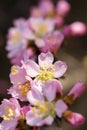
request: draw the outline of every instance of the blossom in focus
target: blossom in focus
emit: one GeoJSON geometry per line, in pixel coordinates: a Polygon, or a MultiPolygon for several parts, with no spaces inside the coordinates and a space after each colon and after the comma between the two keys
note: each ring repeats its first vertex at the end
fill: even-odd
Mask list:
{"type": "Polygon", "coordinates": [[[53,80],[54,78],[58,78],[62,76],[63,76],[63,75],[66,71],[67,70],[67,66],[65,62],[60,61],[56,61],[53,65],[54,58],[52,53],[50,52],[46,52],[48,53],[41,53],[38,57],[38,64],[33,61],[34,60],[29,60],[25,62],[22,62],[24,68],[25,68],[27,75],[28,76],[33,78],[36,77],[34,78],[43,82],[47,81],[48,80],[53,80]]]}
{"type": "Polygon", "coordinates": [[[14,128],[15,129],[17,125],[18,121],[20,118],[20,106],[18,102],[15,98],[12,98],[8,100],[6,99],[3,100],[1,105],[0,106],[0,117],[4,118],[3,119],[1,123],[2,129],[3,130],[8,130],[12,128],[14,128]]]}
{"type": "Polygon", "coordinates": [[[26,73],[25,69],[19,66],[12,66],[10,76],[11,83],[14,85],[11,87],[10,88],[8,91],[9,92],[7,93],[12,95],[12,97],[22,100],[20,101],[27,101],[27,94],[29,90],[30,90],[32,85],[30,84],[32,84],[31,81],[32,83],[31,78],[29,80],[29,77],[27,81],[26,77],[26,73]]]}
{"type": "Polygon", "coordinates": [[[68,108],[66,104],[62,101],[64,100],[60,100],[60,99],[56,101],[55,102],[56,94],[60,93],[58,94],[61,95],[62,91],[62,87],[59,81],[57,80],[53,80],[55,81],[48,81],[44,84],[43,89],[43,94],[38,91],[38,89],[34,87],[29,92],[27,96],[28,96],[28,99],[29,101],[33,106],[30,111],[26,113],[26,121],[28,125],[33,126],[51,125],[53,121],[56,116],[56,115],[60,118],[61,118],[63,114],[67,109],[68,108]],[[50,91],[50,95],[49,93],[50,91]]]}

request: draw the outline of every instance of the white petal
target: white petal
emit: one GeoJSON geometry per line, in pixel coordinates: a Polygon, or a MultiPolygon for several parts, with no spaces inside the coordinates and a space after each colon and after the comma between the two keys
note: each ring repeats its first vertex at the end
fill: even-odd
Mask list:
{"type": "Polygon", "coordinates": [[[67,70],[67,66],[65,62],[60,61],[56,61],[58,62],[55,62],[53,66],[55,74],[54,75],[55,78],[59,78],[59,77],[63,76],[63,75],[66,71],[67,70]]]}
{"type": "Polygon", "coordinates": [[[68,108],[66,104],[65,104],[63,100],[58,100],[55,107],[55,110],[58,117],[61,118],[63,114],[68,108]]]}
{"type": "Polygon", "coordinates": [[[50,52],[46,52],[48,53],[41,53],[38,57],[38,61],[40,66],[44,69],[48,69],[53,62],[54,58],[52,53],[50,52]]]}
{"type": "Polygon", "coordinates": [[[35,117],[35,116],[32,110],[31,109],[28,113],[27,111],[26,118],[26,123],[30,126],[37,126],[37,123],[41,121],[42,119],[43,118],[39,118],[35,117]]]}
{"type": "Polygon", "coordinates": [[[37,100],[41,101],[45,99],[44,98],[42,94],[36,87],[32,87],[32,89],[28,92],[27,97],[29,102],[33,105],[35,105],[37,100]]]}
{"type": "Polygon", "coordinates": [[[34,77],[38,75],[40,69],[39,68],[38,64],[37,64],[32,60],[28,60],[28,61],[24,63],[25,62],[22,62],[23,66],[26,70],[27,75],[31,77],[34,77]]]}

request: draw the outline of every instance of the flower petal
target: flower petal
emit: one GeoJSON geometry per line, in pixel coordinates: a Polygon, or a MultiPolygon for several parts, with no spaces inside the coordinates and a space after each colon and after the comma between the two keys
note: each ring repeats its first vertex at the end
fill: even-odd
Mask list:
{"type": "Polygon", "coordinates": [[[54,77],[56,78],[60,78],[58,77],[64,76],[62,75],[66,72],[67,68],[67,67],[66,63],[61,61],[56,61],[58,62],[55,62],[53,67],[55,71],[53,72],[55,72],[54,77]]]}
{"type": "Polygon", "coordinates": [[[47,81],[47,82],[43,84],[43,93],[46,97],[48,100],[49,101],[53,101],[55,99],[57,92],[61,94],[62,94],[62,86],[58,80],[54,80],[52,81],[47,81]]]}
{"type": "Polygon", "coordinates": [[[51,52],[46,52],[48,53],[42,53],[38,56],[38,60],[40,67],[42,67],[44,69],[48,69],[53,62],[54,58],[51,52]]]}
{"type": "Polygon", "coordinates": [[[68,108],[68,107],[64,102],[63,100],[58,100],[55,106],[55,110],[58,117],[61,118],[63,114],[68,108]]]}
{"type": "Polygon", "coordinates": [[[41,92],[35,87],[31,87],[33,88],[28,92],[27,97],[29,102],[33,105],[35,105],[37,100],[41,101],[45,99],[44,98],[42,94],[43,93],[39,93],[41,92]]]}
{"type": "Polygon", "coordinates": [[[30,110],[30,111],[26,113],[26,123],[30,126],[37,126],[37,123],[41,121],[43,119],[39,117],[40,118],[35,117],[35,116],[32,110],[30,110]]]}
{"type": "Polygon", "coordinates": [[[83,83],[81,82],[77,82],[68,94],[68,96],[71,95],[75,96],[73,97],[74,99],[75,101],[75,99],[80,97],[83,93],[85,89],[85,87],[83,83]]]}
{"type": "Polygon", "coordinates": [[[28,60],[28,61],[24,63],[22,60],[23,67],[26,69],[27,76],[28,74],[30,77],[34,77],[38,75],[39,71],[39,66],[32,60],[28,60]]]}

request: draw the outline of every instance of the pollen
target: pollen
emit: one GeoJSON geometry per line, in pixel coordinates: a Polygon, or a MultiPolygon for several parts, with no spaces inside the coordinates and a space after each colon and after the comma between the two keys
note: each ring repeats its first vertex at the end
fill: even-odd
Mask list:
{"type": "Polygon", "coordinates": [[[14,44],[21,40],[20,34],[19,31],[15,31],[17,32],[14,32],[11,38],[11,43],[14,44]]]}
{"type": "Polygon", "coordinates": [[[5,107],[5,115],[4,115],[1,117],[5,120],[9,120],[8,121],[13,119],[14,114],[14,110],[11,108],[5,107]]]}
{"type": "Polygon", "coordinates": [[[11,74],[15,75],[16,74],[19,72],[19,66],[12,66],[11,70],[11,74]]]}
{"type": "Polygon", "coordinates": [[[31,89],[30,82],[25,82],[23,85],[19,84],[18,89],[19,90],[21,95],[24,96],[26,96],[28,91],[31,89]]]}
{"type": "Polygon", "coordinates": [[[37,77],[37,79],[38,79],[44,82],[48,80],[52,80],[54,76],[54,73],[49,69],[45,70],[41,68],[39,73],[37,77]]]}
{"type": "Polygon", "coordinates": [[[44,101],[40,101],[36,100],[35,104],[36,102],[36,107],[33,107],[32,109],[35,116],[35,117],[40,118],[41,117],[45,117],[49,115],[53,116],[54,117],[55,117],[54,104],[49,102],[44,101]]]}

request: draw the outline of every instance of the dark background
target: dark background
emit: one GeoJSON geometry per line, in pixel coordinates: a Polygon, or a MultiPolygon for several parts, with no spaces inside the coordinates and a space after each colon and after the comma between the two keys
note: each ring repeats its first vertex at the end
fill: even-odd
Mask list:
{"type": "MultiPolygon", "coordinates": [[[[5,49],[6,41],[6,37],[9,27],[11,27],[14,19],[16,19],[22,17],[27,19],[29,16],[29,9],[31,5],[36,5],[38,2],[38,0],[0,0],[0,100],[2,100],[4,96],[6,99],[7,95],[7,87],[8,89],[10,85],[9,76],[11,64],[6,55],[7,53],[5,49]]],[[[60,58],[62,58],[68,61],[69,61],[69,64],[71,64],[71,61],[64,57],[65,53],[67,55],[68,59],[72,58],[73,56],[73,63],[75,60],[75,64],[73,65],[76,70],[77,72],[77,68],[80,68],[79,69],[79,74],[81,74],[76,77],[81,79],[83,78],[79,76],[81,75],[82,76],[82,72],[80,72],[81,70],[84,72],[83,75],[85,75],[85,79],[86,79],[87,75],[84,74],[87,72],[87,34],[84,35],[84,36],[71,39],[70,38],[70,43],[65,46],[63,48],[65,52],[60,58]],[[85,61],[85,66],[83,67],[82,68],[79,64],[83,64],[83,61],[85,61]],[[78,67],[76,68],[75,68],[76,66],[78,67]],[[71,56],[68,56],[69,55],[71,56]],[[79,67],[78,66],[79,65],[79,67]]],[[[81,21],[87,24],[87,0],[68,0],[68,1],[71,5],[71,11],[65,20],[67,24],[68,24],[75,21],[81,21]]],[[[74,106],[71,108],[77,111],[77,112],[81,112],[87,119],[87,100],[86,102],[87,94],[87,88],[86,91],[79,101],[77,102],[75,106],[74,106]]],[[[71,127],[68,125],[64,123],[64,130],[87,130],[87,127],[86,122],[83,126],[76,128],[71,127]]],[[[85,83],[87,87],[87,81],[85,80],[85,83]]],[[[61,56],[61,52],[60,50],[60,54],[61,56]]],[[[71,85],[72,87],[72,84],[71,85]]]]}

